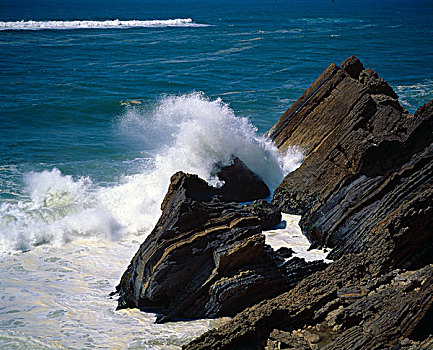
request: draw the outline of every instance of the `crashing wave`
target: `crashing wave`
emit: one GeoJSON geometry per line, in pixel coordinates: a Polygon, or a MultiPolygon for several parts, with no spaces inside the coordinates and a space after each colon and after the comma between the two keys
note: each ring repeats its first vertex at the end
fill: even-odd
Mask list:
{"type": "Polygon", "coordinates": [[[112,20],[98,21],[86,20],[64,21],[22,21],[0,22],[0,30],[60,30],[83,29],[112,29],[159,27],[204,27],[209,25],[196,23],[190,18],[183,19],[156,20],[112,20]]]}
{"type": "Polygon", "coordinates": [[[24,251],[45,243],[56,245],[82,238],[100,240],[116,240],[131,234],[147,234],[153,228],[161,212],[160,205],[168,188],[171,176],[178,171],[197,174],[211,184],[219,186],[219,180],[215,175],[215,164],[229,165],[234,156],[240,158],[250,169],[261,177],[273,191],[286,174],[299,166],[302,160],[302,153],[294,149],[282,156],[272,142],[257,134],[257,130],[248,119],[236,116],[233,110],[220,99],[211,100],[199,92],[187,95],[163,97],[152,106],[129,106],[116,122],[119,132],[143,151],[143,161],[138,163],[133,175],[123,177],[118,183],[107,186],[96,184],[86,177],[75,178],[56,169],[24,174],[24,191],[25,199],[21,198],[14,202],[8,201],[0,205],[0,252],[24,251]]]}

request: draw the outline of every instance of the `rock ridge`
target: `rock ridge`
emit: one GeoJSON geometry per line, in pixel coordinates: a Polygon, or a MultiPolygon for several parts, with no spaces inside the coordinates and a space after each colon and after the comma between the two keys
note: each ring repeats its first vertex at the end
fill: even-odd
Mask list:
{"type": "MultiPolygon", "coordinates": [[[[417,221],[416,217],[422,218],[424,229],[433,224],[429,217],[432,208],[428,203],[431,199],[432,169],[433,101],[429,102],[417,110],[415,114],[409,114],[398,102],[397,96],[390,86],[371,69],[365,69],[358,59],[354,55],[342,63],[342,68],[332,64],[290,109],[286,112],[267,135],[279,144],[281,152],[293,145],[304,148],[306,156],[304,163],[295,171],[287,176],[274,193],[272,203],[284,211],[303,215],[300,225],[313,246],[325,246],[333,248],[330,258],[337,259],[348,253],[358,253],[367,249],[383,235],[385,223],[396,222],[396,216],[404,216],[408,220],[417,221]],[[410,220],[403,210],[409,206],[419,207],[421,202],[425,204],[424,212],[412,215],[410,220]]],[[[400,260],[390,257],[388,263],[396,267],[413,265],[415,258],[400,256],[400,260]]],[[[408,231],[392,244],[396,247],[409,244],[411,239],[408,231]]],[[[423,250],[428,242],[420,240],[415,244],[411,243],[414,252],[423,250]]],[[[424,251],[419,258],[425,265],[433,250],[424,251]]],[[[394,255],[396,249],[389,247],[389,255],[394,255]]]]}
{"type": "Polygon", "coordinates": [[[271,299],[265,300],[244,310],[220,328],[208,331],[182,349],[326,349],[433,349],[433,101],[428,102],[411,115],[398,103],[398,97],[389,85],[374,71],[364,67],[356,56],[351,56],[339,67],[332,63],[309,88],[283,115],[267,134],[283,153],[292,146],[301,147],[305,153],[305,161],[297,170],[287,175],[274,193],[272,203],[283,211],[302,215],[300,226],[312,245],[333,248],[328,257],[336,260],[324,269],[308,275],[293,288],[271,299]]]}
{"type": "Polygon", "coordinates": [[[373,268],[374,264],[366,264],[367,256],[363,254],[348,254],[322,272],[318,272],[306,278],[293,289],[270,300],[265,301],[245,310],[237,315],[228,323],[217,329],[209,331],[182,348],[186,350],[205,349],[307,349],[377,349],[381,348],[406,349],[421,349],[419,343],[432,344],[433,337],[425,336],[425,326],[431,332],[433,293],[433,266],[429,265],[415,272],[405,272],[394,270],[384,274],[373,268]]]}
{"type": "Polygon", "coordinates": [[[242,206],[232,202],[225,202],[225,193],[210,186],[196,175],[179,172],[172,176],[169,189],[161,205],[162,214],[154,229],[142,244],[122,277],[117,289],[119,295],[118,308],[137,308],[153,310],[159,313],[157,322],[163,322],[184,319],[209,318],[224,316],[232,316],[255,303],[275,296],[291,288],[307,275],[326,267],[325,263],[308,263],[299,259],[293,259],[286,262],[266,244],[262,230],[278,224],[281,220],[281,213],[275,207],[263,200],[242,206]]]}

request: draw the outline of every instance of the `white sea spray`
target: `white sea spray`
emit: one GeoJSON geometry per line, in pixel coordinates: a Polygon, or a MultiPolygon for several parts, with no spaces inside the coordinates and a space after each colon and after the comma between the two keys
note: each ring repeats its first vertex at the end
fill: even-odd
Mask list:
{"type": "Polygon", "coordinates": [[[0,31],[5,30],[60,30],[83,29],[109,29],[140,28],[165,27],[205,27],[209,25],[196,23],[190,18],[176,18],[178,19],[156,20],[118,20],[120,19],[99,21],[89,20],[61,21],[36,21],[32,20],[26,21],[0,21],[0,31]]]}
{"type": "Polygon", "coordinates": [[[211,184],[217,186],[222,185],[215,173],[215,164],[229,165],[233,157],[238,157],[254,172],[263,179],[273,191],[286,174],[299,166],[302,161],[302,152],[291,148],[285,155],[281,155],[271,141],[257,134],[257,130],[247,118],[236,116],[233,110],[219,98],[212,100],[198,92],[186,95],[163,97],[149,108],[131,107],[126,109],[116,122],[119,133],[143,149],[143,158],[133,175],[125,176],[116,184],[104,187],[94,183],[87,177],[74,178],[55,169],[24,174],[26,199],[2,204],[0,211],[0,251],[30,250],[39,245],[49,243],[58,246],[76,239],[84,238],[98,240],[119,240],[130,234],[141,235],[150,233],[160,215],[160,205],[168,188],[171,176],[178,171],[197,174],[211,184]]]}

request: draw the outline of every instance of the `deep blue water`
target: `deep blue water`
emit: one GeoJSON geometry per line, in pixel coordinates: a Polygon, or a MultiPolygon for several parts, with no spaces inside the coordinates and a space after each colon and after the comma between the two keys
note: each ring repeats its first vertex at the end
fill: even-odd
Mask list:
{"type": "Polygon", "coordinates": [[[262,136],[331,62],[337,63],[354,54],[388,81],[400,97],[400,101],[411,113],[433,97],[433,2],[425,0],[265,0],[124,0],[0,0],[0,349],[47,349],[142,348],[146,349],[177,348],[209,327],[208,321],[154,325],[154,315],[133,311],[115,311],[116,301],[106,297],[114,289],[133,254],[160,215],[159,207],[173,173],[180,170],[195,173],[216,185],[214,163],[228,164],[234,154],[238,156],[272,188],[302,161],[302,154],[294,150],[283,156],[262,136]],[[112,22],[116,21],[149,20],[145,24],[112,22]],[[163,21],[182,18],[174,28],[163,21]],[[33,30],[41,26],[60,29],[33,30]]]}
{"type": "MultiPolygon", "coordinates": [[[[150,164],[163,148],[173,143],[173,132],[166,121],[153,129],[132,123],[130,115],[136,112],[135,119],[151,119],[164,96],[178,96],[198,92],[209,102],[219,98],[231,108],[237,117],[247,117],[263,135],[328,65],[333,62],[338,64],[353,53],[368,67],[373,68],[395,88],[404,106],[412,112],[433,97],[433,2],[424,0],[403,1],[399,0],[372,1],[278,0],[199,1],[187,0],[68,1],[54,0],[35,1],[0,1],[0,21],[76,21],[193,19],[194,27],[152,27],[49,30],[0,30],[0,197],[11,203],[30,195],[24,180],[25,174],[56,168],[75,179],[85,176],[99,187],[119,183],[123,176],[137,173],[150,164]]],[[[174,117],[172,124],[180,122],[174,117]]]]}

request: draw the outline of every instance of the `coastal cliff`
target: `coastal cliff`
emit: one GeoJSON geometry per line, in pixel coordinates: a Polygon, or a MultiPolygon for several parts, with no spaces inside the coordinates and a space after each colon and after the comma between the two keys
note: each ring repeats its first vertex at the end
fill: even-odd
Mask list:
{"type": "Polygon", "coordinates": [[[269,194],[262,181],[237,158],[231,167],[220,169],[219,176],[226,184],[220,189],[213,188],[195,175],[180,172],[173,175],[169,189],[161,206],[162,214],[155,228],[140,247],[117,287],[120,308],[136,307],[158,311],[158,322],[208,317],[235,316],[220,328],[211,330],[185,346],[184,349],[375,349],[389,348],[404,349],[433,348],[433,100],[411,114],[402,107],[395,92],[376,72],[365,66],[353,55],[339,66],[332,64],[283,115],[267,134],[283,155],[292,145],[302,149],[305,156],[303,164],[285,178],[275,191],[271,203],[263,201],[269,194]],[[328,258],[335,261],[330,264],[321,261],[307,262],[298,258],[288,259],[266,245],[262,231],[279,223],[283,212],[302,215],[300,226],[313,247],[331,248],[328,258]],[[262,199],[249,205],[234,203],[262,199]]]}
{"type": "Polygon", "coordinates": [[[428,103],[417,110],[415,114],[410,114],[400,105],[392,88],[371,69],[365,69],[357,58],[351,57],[342,63],[342,68],[332,64],[290,109],[281,118],[268,134],[283,152],[290,145],[296,145],[304,150],[306,158],[301,167],[287,176],[276,190],[272,202],[284,212],[294,211],[302,215],[301,225],[303,232],[315,246],[325,246],[334,248],[329,258],[337,259],[348,253],[366,251],[369,245],[380,246],[394,241],[384,252],[390,256],[389,264],[400,267],[423,266],[433,254],[433,238],[413,240],[415,234],[421,234],[433,226],[431,207],[432,199],[432,160],[433,103],[428,103]],[[387,231],[390,237],[386,242],[379,242],[387,231]],[[411,208],[417,212],[411,214],[411,208]]]}
{"type": "Polygon", "coordinates": [[[287,176],[274,193],[272,203],[283,211],[302,214],[301,226],[312,245],[333,248],[328,256],[335,261],[324,270],[307,277],[291,290],[243,311],[222,327],[208,332],[184,347],[184,349],[297,349],[433,349],[433,296],[431,287],[433,272],[433,127],[433,101],[428,102],[411,115],[399,104],[397,96],[390,86],[371,69],[365,69],[358,59],[352,55],[339,67],[333,63],[284,114],[267,134],[283,153],[291,146],[301,147],[305,153],[305,161],[297,170],[287,176]]]}

